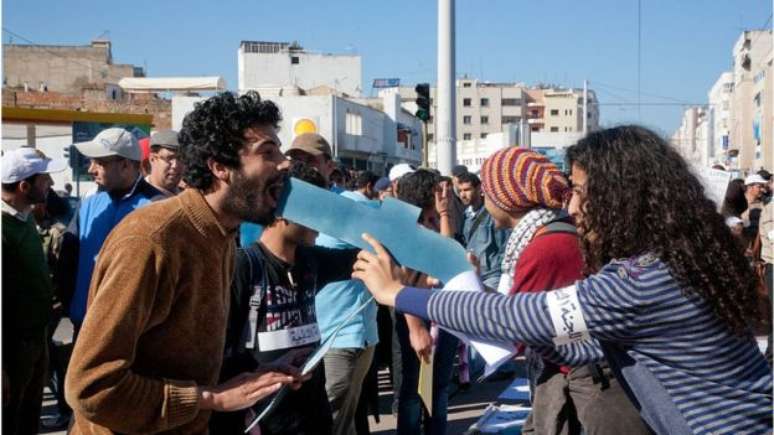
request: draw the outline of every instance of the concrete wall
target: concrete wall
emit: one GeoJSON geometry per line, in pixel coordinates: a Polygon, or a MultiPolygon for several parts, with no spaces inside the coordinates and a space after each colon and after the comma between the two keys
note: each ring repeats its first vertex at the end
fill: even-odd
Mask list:
{"type": "Polygon", "coordinates": [[[113,64],[109,42],[95,42],[88,46],[52,46],[3,44],[3,67],[4,87],[24,88],[25,82],[30,89],[41,90],[44,85],[49,91],[78,94],[84,86],[91,85],[103,86],[108,83],[117,83],[121,78],[140,76],[135,74],[135,66],[129,65],[113,64]]]}
{"type": "Polygon", "coordinates": [[[362,76],[361,57],[356,55],[343,55],[323,54],[284,50],[277,53],[256,53],[246,52],[240,47],[238,54],[239,91],[243,92],[247,90],[261,87],[294,85],[304,89],[309,89],[320,86],[327,86],[352,96],[359,96],[362,92],[362,76]],[[293,58],[297,58],[297,63],[293,63],[293,58]]]}

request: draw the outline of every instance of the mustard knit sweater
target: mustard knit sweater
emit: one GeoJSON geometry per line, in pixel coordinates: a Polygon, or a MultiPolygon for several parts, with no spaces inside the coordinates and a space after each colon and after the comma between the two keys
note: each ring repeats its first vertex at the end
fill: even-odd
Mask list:
{"type": "Polygon", "coordinates": [[[190,189],[177,196],[139,209],[127,216],[109,235],[98,256],[90,287],[87,314],[75,346],[66,379],[66,398],[76,414],[72,434],[167,433],[192,434],[206,433],[209,412],[199,410],[196,385],[215,385],[221,367],[229,302],[229,287],[233,270],[234,233],[223,228],[199,191],[190,189]]]}

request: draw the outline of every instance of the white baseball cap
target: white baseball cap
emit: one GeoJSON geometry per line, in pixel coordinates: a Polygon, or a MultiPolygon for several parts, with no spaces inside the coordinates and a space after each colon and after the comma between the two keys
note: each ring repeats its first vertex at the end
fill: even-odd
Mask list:
{"type": "Polygon", "coordinates": [[[390,169],[388,177],[391,182],[393,182],[401,178],[403,176],[415,172],[415,168],[407,163],[399,163],[390,169]]]}
{"type": "Polygon", "coordinates": [[[750,174],[752,175],[748,175],[745,179],[745,186],[753,184],[767,184],[767,181],[761,176],[757,174],[750,174]]]}
{"type": "Polygon", "coordinates": [[[12,151],[5,152],[2,157],[2,184],[8,184],[18,182],[37,174],[61,172],[67,168],[67,161],[63,159],[50,159],[40,151],[34,148],[26,146],[12,151]]]}
{"type": "Polygon", "coordinates": [[[113,156],[119,156],[131,160],[138,161],[142,161],[142,152],[138,141],[133,134],[126,130],[121,128],[109,128],[100,132],[92,141],[73,144],[79,152],[89,158],[97,158],[113,156]]]}

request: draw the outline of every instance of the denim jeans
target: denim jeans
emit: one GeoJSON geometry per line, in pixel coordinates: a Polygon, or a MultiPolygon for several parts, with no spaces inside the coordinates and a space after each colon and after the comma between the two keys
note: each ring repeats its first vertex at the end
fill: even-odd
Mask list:
{"type": "MultiPolygon", "coordinates": [[[[423,406],[418,393],[419,361],[410,343],[408,328],[403,314],[396,313],[396,331],[401,346],[402,379],[399,396],[397,431],[398,435],[415,435],[421,433],[420,429],[423,406]]],[[[442,435],[446,433],[447,424],[448,390],[451,379],[454,358],[458,339],[445,331],[441,330],[438,335],[434,352],[432,416],[424,421],[424,434],[442,435]]]]}

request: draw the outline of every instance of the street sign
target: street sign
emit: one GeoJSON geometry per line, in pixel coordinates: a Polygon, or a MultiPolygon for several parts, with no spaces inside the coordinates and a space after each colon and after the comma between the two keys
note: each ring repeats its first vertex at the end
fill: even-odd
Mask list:
{"type": "Polygon", "coordinates": [[[386,79],[375,79],[374,78],[372,88],[385,88],[400,87],[400,78],[388,78],[386,79]]]}

